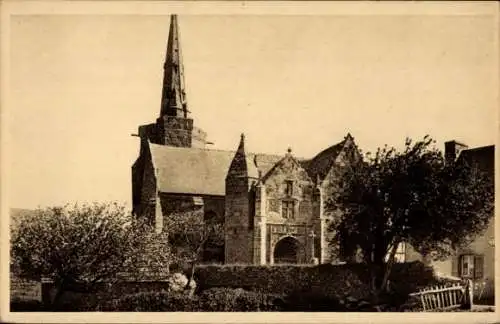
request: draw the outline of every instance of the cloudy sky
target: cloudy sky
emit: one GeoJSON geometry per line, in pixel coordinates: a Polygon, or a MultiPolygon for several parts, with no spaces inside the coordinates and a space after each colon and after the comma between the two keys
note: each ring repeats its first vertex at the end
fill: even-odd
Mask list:
{"type": "MultiPolygon", "coordinates": [[[[207,131],[214,148],[229,150],[236,149],[240,133],[245,132],[250,151],[284,154],[289,145],[296,156],[308,157],[341,140],[350,131],[361,150],[370,151],[385,144],[401,147],[405,137],[420,138],[427,134],[435,138],[440,148],[446,140],[457,139],[472,147],[493,144],[496,137],[497,86],[498,56],[494,16],[484,15],[327,15],[179,15],[179,22],[186,77],[188,102],[197,126],[207,131]]],[[[32,15],[10,16],[10,85],[9,108],[10,206],[29,208],[70,202],[116,200],[131,204],[131,166],[138,154],[139,140],[129,135],[137,132],[138,125],[155,121],[159,113],[163,64],[168,34],[169,15],[32,15]]]]}

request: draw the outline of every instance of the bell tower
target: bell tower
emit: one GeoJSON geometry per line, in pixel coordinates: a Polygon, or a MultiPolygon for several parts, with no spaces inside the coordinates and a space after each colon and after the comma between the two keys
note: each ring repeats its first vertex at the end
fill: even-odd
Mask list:
{"type": "Polygon", "coordinates": [[[164,70],[160,114],[155,124],[144,125],[139,127],[139,135],[143,141],[147,139],[153,143],[163,145],[179,147],[192,147],[203,148],[207,144],[205,132],[198,128],[194,127],[194,122],[190,115],[188,108],[185,85],[184,70],[180,40],[180,36],[177,15],[171,15],[170,25],[165,60],[163,68],[164,70]]]}

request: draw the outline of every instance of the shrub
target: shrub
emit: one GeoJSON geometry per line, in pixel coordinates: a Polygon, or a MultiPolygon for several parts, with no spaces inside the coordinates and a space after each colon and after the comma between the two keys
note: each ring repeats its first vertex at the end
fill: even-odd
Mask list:
{"type": "Polygon", "coordinates": [[[55,288],[51,303],[58,304],[65,292],[72,290],[74,285],[88,286],[89,289],[102,283],[116,281],[122,271],[138,274],[145,268],[152,270],[160,270],[167,267],[170,255],[168,247],[162,236],[155,233],[150,226],[134,218],[121,206],[115,203],[96,203],[80,205],[41,209],[20,219],[11,236],[11,268],[20,278],[38,282],[41,278],[51,279],[55,288]]]}
{"type": "Polygon", "coordinates": [[[392,284],[397,284],[401,287],[405,287],[410,292],[414,292],[417,288],[436,283],[436,277],[435,279],[433,268],[424,264],[424,263],[417,261],[416,262],[400,263],[393,264],[393,268],[390,276],[390,280],[392,284]]]}
{"type": "Polygon", "coordinates": [[[220,288],[214,288],[203,291],[200,296],[200,300],[201,308],[206,310],[217,311],[230,311],[235,309],[236,305],[236,300],[240,293],[240,289],[220,288]]]}
{"type": "Polygon", "coordinates": [[[262,293],[246,291],[242,289],[214,288],[205,291],[199,296],[191,296],[184,294],[179,294],[164,292],[144,292],[126,295],[120,298],[102,304],[95,310],[102,311],[138,311],[147,312],[162,311],[166,312],[185,311],[189,312],[206,311],[231,312],[232,311],[274,311],[281,310],[279,300],[279,296],[270,295],[262,293]]]}
{"type": "MultiPolygon", "coordinates": [[[[195,276],[200,291],[216,287],[239,288],[273,294],[288,294],[293,292],[306,290],[313,286],[316,289],[323,290],[332,296],[334,293],[339,295],[350,294],[364,296],[368,290],[360,279],[359,275],[347,265],[330,265],[329,264],[316,266],[292,265],[258,266],[256,265],[222,265],[200,266],[196,268],[195,276]]],[[[355,267],[359,265],[352,265],[355,267]]]]}
{"type": "MultiPolygon", "coordinates": [[[[360,263],[339,265],[323,264],[315,266],[305,265],[279,265],[269,266],[247,265],[213,265],[199,266],[196,270],[195,277],[197,281],[199,291],[215,288],[239,288],[269,294],[288,295],[284,304],[288,310],[319,311],[332,311],[341,310],[345,305],[339,304],[347,297],[359,300],[366,300],[370,298],[370,275],[366,265],[360,263]]],[[[394,264],[390,278],[390,294],[383,297],[383,302],[392,305],[400,305],[406,302],[409,293],[416,291],[418,288],[433,284],[435,280],[432,268],[419,261],[415,262],[401,263],[394,264]]]]}
{"type": "Polygon", "coordinates": [[[169,312],[178,311],[197,311],[198,300],[196,296],[190,296],[182,294],[170,294],[166,292],[139,292],[141,293],[130,294],[103,304],[99,306],[98,310],[103,311],[140,311],[144,312],[163,311],[169,312]]]}
{"type": "Polygon", "coordinates": [[[298,311],[302,312],[313,311],[320,311],[329,312],[340,311],[344,310],[344,307],[336,297],[329,296],[321,292],[310,290],[304,290],[302,291],[298,290],[288,295],[285,299],[284,307],[283,311],[298,311]]]}
{"type": "Polygon", "coordinates": [[[283,296],[276,294],[268,294],[260,292],[245,291],[236,299],[236,311],[259,311],[261,312],[278,311],[282,310],[284,305],[283,296]]]}
{"type": "Polygon", "coordinates": [[[200,308],[204,311],[238,311],[242,312],[257,311],[276,311],[280,310],[280,296],[267,294],[261,292],[249,291],[239,288],[212,288],[202,292],[200,296],[200,308]]]}
{"type": "MultiPolygon", "coordinates": [[[[327,295],[341,297],[349,295],[359,299],[364,298],[369,292],[369,272],[365,264],[346,264],[340,265],[323,264],[316,266],[294,265],[278,265],[270,266],[248,265],[217,265],[197,266],[195,274],[199,291],[217,287],[240,288],[268,293],[287,294],[298,291],[306,291],[313,288],[327,295]]],[[[434,282],[433,269],[420,262],[410,262],[394,264],[390,280],[393,287],[397,287],[406,292],[413,292],[417,287],[425,286],[434,282]]]]}

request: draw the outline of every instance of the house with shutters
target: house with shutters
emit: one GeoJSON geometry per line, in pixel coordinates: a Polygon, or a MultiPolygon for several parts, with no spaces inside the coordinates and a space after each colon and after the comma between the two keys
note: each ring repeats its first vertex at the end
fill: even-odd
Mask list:
{"type": "MultiPolygon", "coordinates": [[[[484,294],[490,293],[494,290],[495,266],[495,218],[493,214],[489,224],[484,232],[479,234],[472,243],[468,246],[456,251],[452,257],[444,261],[433,262],[433,265],[437,272],[454,276],[466,279],[472,279],[478,283],[483,285],[484,294]]],[[[445,143],[445,157],[447,161],[465,162],[485,173],[493,186],[495,181],[495,146],[491,145],[473,148],[469,148],[464,144],[454,141],[449,141],[445,143]]]]}
{"type": "Polygon", "coordinates": [[[350,134],[311,158],[307,159],[294,156],[291,149],[284,150],[284,155],[273,155],[247,151],[244,135],[235,140],[235,151],[209,149],[206,133],[195,126],[189,110],[186,96],[178,20],[174,14],[171,18],[165,63],[160,114],[154,123],[139,126],[140,150],[139,155],[132,168],[133,213],[139,217],[147,217],[161,232],[164,218],[173,212],[199,210],[207,218],[216,219],[225,225],[225,246],[206,254],[206,262],[270,264],[283,262],[292,263],[328,262],[334,257],[329,254],[327,225],[332,216],[325,212],[325,199],[337,184],[342,169],[361,158],[353,138],[350,134]]]}

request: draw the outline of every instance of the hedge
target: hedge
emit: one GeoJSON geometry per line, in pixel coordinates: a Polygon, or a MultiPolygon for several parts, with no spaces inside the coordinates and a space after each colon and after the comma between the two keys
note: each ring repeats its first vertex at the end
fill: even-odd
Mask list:
{"type": "Polygon", "coordinates": [[[197,301],[197,297],[191,297],[188,295],[172,295],[165,291],[154,291],[150,292],[140,292],[126,295],[116,299],[103,303],[99,304],[96,310],[101,311],[129,311],[141,312],[164,311],[195,311],[197,301]]]}
{"type": "MultiPolygon", "coordinates": [[[[199,291],[216,287],[239,288],[255,291],[278,294],[290,294],[297,291],[313,291],[325,296],[342,297],[348,295],[358,299],[366,298],[370,290],[369,285],[370,279],[367,267],[362,264],[349,264],[337,265],[324,264],[315,266],[279,265],[270,266],[248,265],[219,265],[197,266],[195,273],[195,278],[199,291]]],[[[401,291],[410,292],[422,286],[426,286],[434,281],[433,269],[418,262],[400,263],[394,265],[390,277],[391,285],[401,291]]]]}
{"type": "Polygon", "coordinates": [[[211,312],[236,311],[240,312],[257,311],[278,311],[282,309],[282,299],[278,296],[270,295],[256,292],[246,291],[242,289],[218,288],[205,290],[200,296],[191,296],[184,294],[175,294],[164,292],[144,292],[127,295],[99,306],[97,310],[104,311],[133,311],[152,312],[156,311],[171,312],[179,311],[192,312],[196,312],[200,311],[211,312]]]}
{"type": "MultiPolygon", "coordinates": [[[[343,304],[347,298],[358,300],[369,299],[370,290],[368,270],[364,264],[324,265],[313,266],[285,265],[265,266],[243,265],[220,265],[198,266],[195,271],[195,280],[198,286],[194,298],[168,294],[166,282],[120,282],[110,286],[104,285],[98,288],[98,292],[70,292],[64,296],[62,305],[58,305],[57,310],[94,310],[98,308],[113,310],[146,310],[181,311],[214,310],[223,311],[227,309],[242,311],[267,311],[278,310],[329,311],[342,310],[343,304]]],[[[433,269],[419,262],[394,264],[390,279],[390,285],[394,300],[389,304],[404,303],[409,293],[416,291],[419,287],[426,286],[434,283],[433,269]]],[[[25,308],[30,305],[15,305],[16,309],[25,308]]]]}
{"type": "Polygon", "coordinates": [[[249,291],[240,288],[236,289],[226,288],[213,288],[203,291],[200,295],[200,309],[204,311],[238,311],[242,312],[249,311],[278,311],[282,309],[283,301],[280,295],[266,294],[261,292],[249,291]]]}

